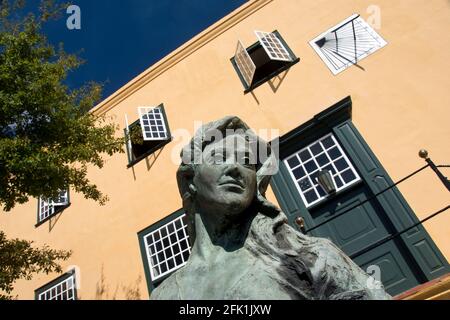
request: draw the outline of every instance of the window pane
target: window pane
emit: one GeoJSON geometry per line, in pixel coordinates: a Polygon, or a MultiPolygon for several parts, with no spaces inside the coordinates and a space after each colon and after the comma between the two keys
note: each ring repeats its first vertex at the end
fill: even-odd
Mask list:
{"type": "Polygon", "coordinates": [[[334,145],[334,141],[332,140],[331,136],[329,136],[320,141],[326,149],[327,149],[333,146],[334,145]]]}
{"type": "Polygon", "coordinates": [[[334,178],[337,188],[341,188],[343,185],[343,183],[339,176],[335,176],[334,178]]]}
{"type": "Polygon", "coordinates": [[[304,191],[305,191],[311,188],[312,186],[310,182],[308,177],[307,177],[303,179],[298,182],[299,185],[301,190],[304,191]]]}
{"type": "Polygon", "coordinates": [[[324,191],[320,185],[316,187],[316,191],[317,191],[320,197],[325,197],[327,195],[325,191],[324,191]]]}
{"type": "Polygon", "coordinates": [[[182,256],[183,255],[179,254],[175,257],[175,260],[177,265],[181,265],[183,262],[182,256]]]}
{"type": "Polygon", "coordinates": [[[304,162],[311,158],[311,155],[309,151],[307,150],[303,150],[305,151],[300,152],[299,157],[300,155],[300,159],[304,162]]]}
{"type": "Polygon", "coordinates": [[[324,166],[330,162],[327,156],[323,153],[324,154],[319,155],[316,160],[317,160],[317,161],[319,165],[319,166],[323,167],[324,166]]]}
{"type": "Polygon", "coordinates": [[[335,163],[334,163],[338,171],[342,171],[349,167],[349,165],[348,165],[346,160],[343,158],[338,159],[335,163]]]}
{"type": "Polygon", "coordinates": [[[305,193],[305,197],[308,203],[311,203],[318,199],[318,197],[315,192],[314,189],[305,193]]]}
{"type": "Polygon", "coordinates": [[[354,173],[353,173],[351,169],[344,171],[341,175],[345,183],[348,183],[355,179],[356,179],[356,177],[354,173]]]}
{"type": "Polygon", "coordinates": [[[312,152],[314,155],[318,155],[319,153],[323,151],[323,149],[318,141],[317,143],[316,143],[310,147],[312,152]]]}
{"type": "Polygon", "coordinates": [[[312,173],[314,171],[318,169],[318,168],[314,161],[312,160],[310,161],[309,161],[304,164],[305,168],[308,173],[312,173]]]}
{"type": "Polygon", "coordinates": [[[293,170],[293,173],[296,179],[299,179],[303,177],[304,175],[305,177],[305,172],[303,168],[301,167],[298,168],[293,170]]]}
{"type": "Polygon", "coordinates": [[[340,151],[339,151],[337,147],[335,147],[327,151],[331,159],[333,160],[341,156],[342,155],[340,151]]]}
{"type": "Polygon", "coordinates": [[[289,167],[292,168],[297,167],[300,163],[297,157],[295,156],[293,157],[291,157],[288,161],[289,167]]]}
{"type": "Polygon", "coordinates": [[[168,265],[169,269],[173,269],[175,266],[175,264],[174,259],[169,259],[168,261],[168,265]]]}
{"type": "Polygon", "coordinates": [[[182,250],[184,250],[188,248],[188,244],[186,240],[184,240],[180,242],[181,251],[182,250]]]}

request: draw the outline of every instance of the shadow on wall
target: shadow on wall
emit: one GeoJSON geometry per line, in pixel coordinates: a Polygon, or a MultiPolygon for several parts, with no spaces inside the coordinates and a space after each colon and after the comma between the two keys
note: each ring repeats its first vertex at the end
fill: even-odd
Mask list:
{"type": "MultiPolygon", "coordinates": [[[[140,274],[137,279],[133,284],[127,285],[117,284],[112,291],[107,283],[106,278],[104,272],[104,266],[102,265],[101,271],[100,278],[96,285],[95,300],[142,300],[140,289],[142,278],[140,274]]],[[[80,295],[77,299],[81,300],[80,295]]]]}
{"type": "MultiPolygon", "coordinates": [[[[268,80],[267,81],[268,85],[269,85],[273,93],[276,93],[280,87],[286,76],[289,71],[289,69],[288,69],[276,75],[268,80]]],[[[253,90],[250,91],[250,92],[258,106],[260,103],[258,99],[253,90]]]]}

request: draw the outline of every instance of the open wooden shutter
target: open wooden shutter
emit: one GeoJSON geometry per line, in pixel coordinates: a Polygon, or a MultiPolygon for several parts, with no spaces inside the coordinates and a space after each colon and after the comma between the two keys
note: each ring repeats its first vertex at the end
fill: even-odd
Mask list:
{"type": "Polygon", "coordinates": [[[263,47],[270,59],[280,61],[292,61],[292,58],[289,52],[286,48],[274,33],[270,33],[261,31],[255,31],[255,33],[262,47],[263,47]]]}
{"type": "Polygon", "coordinates": [[[256,67],[250,56],[245,48],[240,41],[238,41],[235,56],[235,61],[238,68],[248,87],[249,86],[250,87],[255,73],[256,67]]]}
{"type": "Polygon", "coordinates": [[[168,134],[167,129],[165,124],[164,115],[160,107],[138,107],[138,109],[143,138],[144,141],[159,140],[168,140],[168,134]]]}

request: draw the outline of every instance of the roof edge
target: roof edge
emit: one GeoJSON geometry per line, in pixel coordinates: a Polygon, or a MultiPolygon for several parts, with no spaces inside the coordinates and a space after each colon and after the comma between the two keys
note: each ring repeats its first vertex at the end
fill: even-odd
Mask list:
{"type": "Polygon", "coordinates": [[[221,34],[261,8],[274,0],[250,0],[197,35],[148,68],[143,72],[124,85],[89,111],[96,115],[101,115],[107,112],[113,108],[119,103],[154,79],[203,46],[214,39],[221,34]]]}

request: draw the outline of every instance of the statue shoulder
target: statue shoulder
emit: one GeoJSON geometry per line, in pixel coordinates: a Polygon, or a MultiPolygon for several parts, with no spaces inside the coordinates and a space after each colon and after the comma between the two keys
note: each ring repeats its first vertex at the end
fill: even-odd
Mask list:
{"type": "Polygon", "coordinates": [[[328,286],[334,290],[329,290],[328,299],[374,299],[378,300],[391,299],[390,295],[386,293],[384,288],[381,282],[377,281],[371,277],[363,270],[329,239],[323,238],[313,238],[318,254],[318,263],[321,267],[319,272],[325,274],[328,279],[328,286]]]}
{"type": "Polygon", "coordinates": [[[177,272],[175,272],[166,279],[160,284],[152,291],[150,296],[150,300],[180,300],[181,298],[179,292],[179,287],[176,280],[176,276],[177,272]]]}

